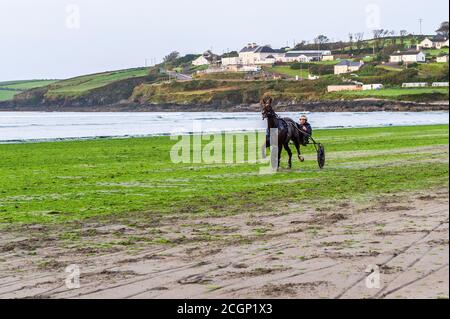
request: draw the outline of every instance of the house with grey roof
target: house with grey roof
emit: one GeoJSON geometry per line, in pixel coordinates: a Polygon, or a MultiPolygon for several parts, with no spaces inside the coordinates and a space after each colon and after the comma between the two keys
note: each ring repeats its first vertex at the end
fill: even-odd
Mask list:
{"type": "Polygon", "coordinates": [[[240,62],[244,65],[255,65],[268,64],[272,64],[280,59],[285,56],[284,50],[280,49],[274,49],[267,45],[260,46],[255,43],[252,43],[243,48],[239,53],[240,62]]]}
{"type": "Polygon", "coordinates": [[[449,39],[446,37],[442,35],[437,35],[433,37],[427,37],[423,40],[417,45],[417,50],[424,49],[440,49],[445,47],[449,47],[449,39]]]}
{"type": "Polygon", "coordinates": [[[362,61],[357,61],[359,62],[347,60],[343,60],[334,66],[334,74],[338,75],[340,74],[344,74],[358,71],[364,64],[364,62],[362,61]]]}
{"type": "Polygon", "coordinates": [[[398,51],[390,56],[390,63],[422,63],[426,62],[426,57],[425,53],[419,50],[410,50],[408,51],[398,51]]]}
{"type": "Polygon", "coordinates": [[[191,63],[195,66],[210,65],[218,65],[216,64],[220,63],[220,57],[209,50],[207,50],[200,56],[191,63]]]}
{"type": "Polygon", "coordinates": [[[331,56],[331,51],[327,50],[292,50],[294,51],[290,51],[286,52],[285,57],[284,55],[283,61],[288,63],[293,62],[304,62],[321,61],[326,56],[331,56]]]}

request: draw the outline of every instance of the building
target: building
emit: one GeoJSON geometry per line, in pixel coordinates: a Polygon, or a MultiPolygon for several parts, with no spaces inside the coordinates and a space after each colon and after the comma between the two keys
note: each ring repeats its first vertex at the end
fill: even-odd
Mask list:
{"type": "Polygon", "coordinates": [[[418,82],[414,83],[403,83],[402,86],[404,88],[413,88],[428,87],[428,83],[424,82],[418,82]]]}
{"type": "Polygon", "coordinates": [[[355,84],[357,85],[331,85],[327,87],[328,92],[332,92],[349,91],[359,91],[363,89],[363,86],[359,84],[355,84]]]}
{"type": "Polygon", "coordinates": [[[420,50],[421,48],[428,49],[440,49],[444,47],[449,47],[449,39],[446,37],[442,35],[437,35],[432,38],[431,39],[427,37],[421,42],[417,45],[417,49],[420,50]]]}
{"type": "Polygon", "coordinates": [[[209,50],[205,52],[191,63],[195,66],[200,66],[207,65],[220,64],[220,57],[217,55],[216,55],[209,50]]]}
{"type": "Polygon", "coordinates": [[[362,89],[365,90],[380,90],[384,88],[385,87],[381,84],[366,84],[368,85],[363,85],[362,89]]]}
{"type": "Polygon", "coordinates": [[[434,43],[427,37],[421,42],[417,45],[417,50],[420,50],[421,48],[425,49],[429,49],[434,48],[434,43]]]}
{"type": "Polygon", "coordinates": [[[364,62],[362,61],[356,62],[347,60],[343,60],[334,66],[334,74],[338,75],[340,74],[344,74],[358,71],[364,64],[364,62]]]}
{"type": "Polygon", "coordinates": [[[305,63],[315,61],[320,61],[325,60],[325,56],[327,60],[334,60],[334,58],[331,54],[331,51],[327,50],[295,50],[293,51],[289,51],[285,53],[284,57],[281,58],[281,62],[287,62],[285,63],[296,62],[301,62],[305,63]]]}
{"type": "Polygon", "coordinates": [[[222,66],[237,65],[242,65],[242,61],[241,58],[237,57],[229,57],[227,58],[222,58],[221,60],[222,66]]]}
{"type": "Polygon", "coordinates": [[[426,62],[426,55],[422,51],[412,50],[411,51],[407,51],[401,52],[399,51],[395,53],[390,56],[390,62],[393,63],[402,63],[400,62],[409,63],[413,63],[426,62]]]}
{"type": "Polygon", "coordinates": [[[436,62],[441,63],[448,63],[449,61],[449,55],[441,55],[443,56],[439,56],[436,58],[436,62]]]}
{"type": "Polygon", "coordinates": [[[243,65],[258,65],[274,63],[279,60],[283,58],[285,54],[284,50],[281,49],[277,50],[273,49],[268,45],[260,46],[255,43],[249,44],[245,47],[239,52],[239,57],[243,65]]]}

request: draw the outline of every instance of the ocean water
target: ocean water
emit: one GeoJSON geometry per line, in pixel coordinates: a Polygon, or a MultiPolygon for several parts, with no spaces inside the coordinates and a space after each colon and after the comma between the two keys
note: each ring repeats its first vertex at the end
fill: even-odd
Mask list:
{"type": "MultiPolygon", "coordinates": [[[[5,143],[32,141],[67,139],[78,139],[102,137],[122,137],[164,135],[185,133],[264,130],[267,123],[261,119],[261,113],[181,112],[160,112],[156,113],[144,112],[101,112],[97,113],[67,112],[0,112],[0,142],[5,143]]],[[[310,122],[314,129],[365,127],[404,126],[439,124],[449,124],[449,112],[324,112],[308,114],[310,122]]],[[[280,116],[298,120],[300,113],[280,113],[280,116]]]]}

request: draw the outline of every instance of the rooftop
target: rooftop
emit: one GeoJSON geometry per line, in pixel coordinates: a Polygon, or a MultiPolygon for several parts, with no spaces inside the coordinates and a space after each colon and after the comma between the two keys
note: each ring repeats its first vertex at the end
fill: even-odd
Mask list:
{"type": "Polygon", "coordinates": [[[335,65],[340,66],[360,66],[364,63],[362,61],[358,61],[358,62],[348,60],[344,60],[335,65]]]}
{"type": "Polygon", "coordinates": [[[410,50],[408,51],[401,51],[393,53],[392,56],[396,56],[411,55],[417,55],[423,51],[414,50],[410,50]]]}

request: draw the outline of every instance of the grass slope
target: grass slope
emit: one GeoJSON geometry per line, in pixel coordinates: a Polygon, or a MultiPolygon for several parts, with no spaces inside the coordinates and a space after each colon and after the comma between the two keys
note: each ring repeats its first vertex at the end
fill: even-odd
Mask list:
{"type": "Polygon", "coordinates": [[[432,94],[436,93],[445,94],[449,94],[449,89],[444,87],[445,88],[435,88],[429,87],[431,88],[389,88],[380,90],[356,91],[341,92],[341,94],[349,96],[367,97],[384,98],[397,98],[401,96],[415,95],[432,94]]]}
{"type": "Polygon", "coordinates": [[[12,100],[15,95],[22,92],[26,90],[37,88],[45,86],[52,84],[56,82],[56,80],[25,80],[23,81],[14,81],[0,82],[0,101],[12,100]]]}
{"type": "MultiPolygon", "coordinates": [[[[312,146],[304,150],[308,160],[304,163],[294,162],[293,171],[284,169],[276,175],[259,175],[259,168],[262,164],[249,163],[235,164],[173,164],[168,153],[176,142],[167,137],[60,142],[28,144],[0,145],[1,160],[0,165],[0,224],[7,225],[13,223],[61,222],[108,214],[143,212],[150,214],[190,213],[199,214],[237,214],[248,209],[264,208],[321,199],[327,200],[364,198],[369,195],[448,186],[448,125],[434,126],[328,130],[316,131],[315,138],[327,146],[327,167],[323,170],[318,169],[312,146]]],[[[286,167],[286,157],[284,153],[282,167],[286,167]]]]}
{"type": "Polygon", "coordinates": [[[138,68],[134,69],[130,69],[87,75],[60,81],[51,86],[47,94],[50,95],[62,96],[60,95],[75,96],[80,95],[89,91],[121,80],[148,75],[148,68],[138,68]]]}

